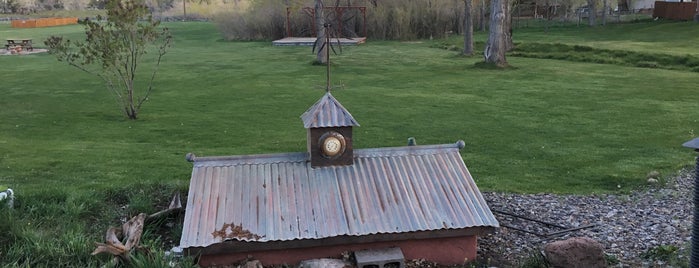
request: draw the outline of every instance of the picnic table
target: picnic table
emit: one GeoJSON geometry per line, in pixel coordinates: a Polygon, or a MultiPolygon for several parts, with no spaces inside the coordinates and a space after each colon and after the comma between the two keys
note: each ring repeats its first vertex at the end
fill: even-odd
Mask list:
{"type": "Polygon", "coordinates": [[[23,38],[19,38],[17,39],[6,39],[7,43],[5,45],[6,50],[15,49],[19,48],[22,50],[32,51],[33,49],[32,43],[32,39],[23,38]]]}

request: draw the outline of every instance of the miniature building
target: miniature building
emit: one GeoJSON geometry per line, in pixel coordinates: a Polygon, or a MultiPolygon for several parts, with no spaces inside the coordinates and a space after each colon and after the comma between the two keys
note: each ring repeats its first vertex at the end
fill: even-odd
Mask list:
{"type": "Polygon", "coordinates": [[[464,146],[463,140],[453,144],[361,149],[352,149],[352,127],[359,125],[347,110],[328,92],[301,117],[308,132],[308,152],[212,157],[197,157],[188,153],[187,160],[194,162],[180,246],[185,250],[185,254],[200,256],[199,265],[206,266],[233,264],[251,256],[266,265],[283,264],[295,264],[306,259],[329,257],[339,257],[342,252],[379,248],[399,247],[407,259],[421,258],[444,264],[459,264],[476,258],[476,236],[493,231],[499,225],[475,184],[459,152],[464,146]]]}

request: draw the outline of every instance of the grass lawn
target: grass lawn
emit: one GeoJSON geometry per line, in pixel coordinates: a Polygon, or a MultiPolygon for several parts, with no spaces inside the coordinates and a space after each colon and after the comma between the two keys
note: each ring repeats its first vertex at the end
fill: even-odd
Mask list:
{"type": "MultiPolygon", "coordinates": [[[[334,83],[345,85],[334,93],[360,122],[355,143],[358,148],[404,145],[408,136],[415,136],[421,144],[450,143],[463,138],[467,144],[462,155],[484,190],[529,192],[598,193],[628,189],[642,185],[649,170],[661,170],[668,174],[690,163],[692,154],[678,145],[696,135],[699,102],[695,89],[697,73],[509,57],[516,69],[504,71],[475,69],[472,65],[481,58],[460,58],[452,52],[430,48],[428,43],[370,42],[366,46],[344,47],[333,68],[334,83]]],[[[175,23],[170,25],[176,38],[174,47],[163,63],[156,89],[137,122],[124,119],[100,82],[93,77],[63,64],[46,54],[3,57],[4,66],[13,66],[0,73],[3,86],[2,110],[0,183],[28,193],[40,186],[84,189],[103,188],[126,183],[148,181],[187,184],[190,166],[182,157],[188,152],[204,155],[220,155],[304,151],[305,133],[298,116],[322,95],[324,68],[308,64],[314,58],[308,47],[272,47],[269,42],[224,42],[210,23],[175,23]]],[[[18,30],[1,25],[1,36],[27,36],[39,40],[52,33],[78,36],[81,26],[18,30]]],[[[688,24],[667,23],[653,27],[643,24],[639,27],[667,30],[671,25],[685,29],[688,24]]],[[[515,36],[538,36],[542,33],[529,31],[515,36]]],[[[616,25],[610,38],[618,40],[616,25]]],[[[569,29],[563,29],[561,36],[567,36],[569,29]]]]}
{"type": "Polygon", "coordinates": [[[677,55],[699,55],[699,49],[696,44],[698,30],[695,23],[687,22],[662,22],[646,20],[641,22],[630,24],[610,24],[602,27],[596,27],[576,26],[552,28],[547,32],[539,28],[523,28],[513,34],[517,42],[539,42],[584,45],[599,48],[670,54],[677,55]]]}
{"type": "MultiPolygon", "coordinates": [[[[343,54],[333,57],[333,84],[343,85],[333,93],[362,125],[354,130],[355,148],[405,146],[408,137],[416,137],[419,144],[453,143],[461,138],[467,143],[461,154],[482,190],[493,191],[572,193],[601,193],[624,192],[646,185],[645,174],[656,169],[666,176],[692,164],[695,153],[680,146],[699,134],[699,98],[696,72],[642,68],[542,59],[509,57],[513,70],[486,70],[473,67],[480,57],[463,58],[450,51],[432,47],[434,42],[389,42],[369,40],[365,45],[343,48],[343,54]]],[[[53,221],[65,218],[51,211],[57,207],[44,205],[52,200],[73,209],[65,213],[93,220],[76,222],[92,227],[76,228],[75,237],[62,240],[97,241],[110,221],[93,219],[113,213],[98,202],[129,203],[131,213],[152,207],[157,201],[148,199],[154,189],[186,189],[192,165],[183,159],[187,151],[202,156],[305,151],[305,132],[299,116],[322,95],[326,67],[310,65],[313,55],[308,47],[272,47],[270,42],[224,42],[212,23],[168,23],[176,42],[162,64],[155,90],[136,121],[126,120],[99,80],[55,60],[50,54],[0,56],[3,70],[0,74],[0,186],[15,188],[23,212],[35,207],[38,218],[18,218],[23,222],[40,219],[42,227],[52,230],[53,221]]],[[[693,47],[699,40],[699,27],[690,23],[651,22],[600,27],[594,29],[576,28],[525,29],[514,34],[518,42],[584,43],[593,46],[647,52],[699,54],[693,47]],[[692,32],[686,37],[677,32],[692,32]]],[[[32,37],[39,48],[42,39],[53,33],[78,38],[81,26],[13,30],[8,24],[0,24],[0,37],[32,37]]],[[[5,227],[22,229],[16,232],[41,237],[32,227],[5,227]]],[[[89,254],[91,243],[64,254],[89,254]]]]}

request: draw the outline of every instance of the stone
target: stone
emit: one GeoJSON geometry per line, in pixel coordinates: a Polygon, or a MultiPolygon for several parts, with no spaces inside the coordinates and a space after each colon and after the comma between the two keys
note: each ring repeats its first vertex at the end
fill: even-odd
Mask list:
{"type": "MultiPolygon", "coordinates": [[[[582,229],[563,234],[560,240],[572,237],[589,237],[598,241],[604,241],[606,258],[616,258],[620,263],[613,267],[640,267],[642,260],[641,255],[654,245],[676,245],[685,250],[690,247],[693,205],[687,199],[693,195],[694,185],[694,169],[686,169],[675,175],[660,179],[656,187],[647,187],[627,193],[617,194],[558,195],[552,194],[525,194],[482,192],[491,209],[511,212],[568,227],[597,223],[596,227],[582,229]]],[[[546,243],[556,240],[541,239],[534,235],[505,227],[503,225],[546,233],[558,231],[562,229],[545,226],[540,223],[518,220],[512,217],[495,214],[502,227],[495,233],[479,237],[479,257],[487,260],[499,267],[516,267],[534,252],[542,251],[546,243]]]]}
{"type": "Polygon", "coordinates": [[[604,252],[604,247],[598,242],[590,238],[584,237],[574,237],[565,240],[552,242],[546,245],[544,249],[544,252],[549,263],[552,267],[569,268],[590,268],[607,267],[604,252]]]}
{"type": "Polygon", "coordinates": [[[237,266],[237,268],[263,268],[263,267],[262,263],[258,260],[250,260],[248,261],[247,261],[243,264],[237,266]]]}
{"type": "Polygon", "coordinates": [[[301,262],[298,267],[301,268],[348,268],[353,267],[351,264],[339,259],[323,258],[319,259],[306,260],[301,262]]]}
{"type": "Polygon", "coordinates": [[[657,180],[659,178],[661,174],[657,171],[653,170],[654,171],[650,171],[647,175],[647,178],[650,179],[652,178],[657,180]]]}

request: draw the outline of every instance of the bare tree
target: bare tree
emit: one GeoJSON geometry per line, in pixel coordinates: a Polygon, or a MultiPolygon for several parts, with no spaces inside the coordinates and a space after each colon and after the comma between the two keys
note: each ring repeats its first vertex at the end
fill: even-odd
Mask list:
{"type": "Polygon", "coordinates": [[[596,24],[596,4],[597,0],[587,0],[588,6],[588,22],[589,26],[595,26],[596,24]]]}
{"type": "Polygon", "coordinates": [[[464,31],[464,46],[463,55],[473,56],[473,25],[472,4],[472,0],[464,0],[464,19],[463,23],[464,31]]]}
{"type": "Polygon", "coordinates": [[[326,49],[328,49],[329,44],[326,44],[326,40],[325,36],[326,32],[324,27],[326,23],[324,13],[324,6],[322,0],[315,0],[314,11],[314,20],[316,27],[315,26],[317,36],[314,47],[318,47],[316,58],[316,62],[322,64],[327,64],[328,62],[327,54],[326,49]]]}
{"type": "Polygon", "coordinates": [[[154,20],[143,0],[108,0],[107,5],[107,17],[104,23],[99,16],[97,21],[87,20],[85,24],[86,41],[72,41],[59,36],[51,36],[44,43],[50,48],[49,52],[57,57],[58,61],[65,61],[70,65],[88,73],[96,75],[104,81],[107,88],[112,94],[126,116],[130,119],[137,119],[141,106],[148,98],[153,89],[153,82],[162,58],[170,46],[172,38],[167,28],[159,28],[160,21],[154,20]],[[150,49],[157,49],[150,77],[145,87],[137,87],[135,83],[141,61],[150,49]]]}
{"type": "Polygon", "coordinates": [[[608,7],[608,2],[607,0],[603,0],[603,4],[602,21],[602,25],[606,25],[607,17],[608,7]]]}
{"type": "Polygon", "coordinates": [[[504,67],[508,66],[505,54],[507,50],[507,39],[508,31],[506,22],[508,18],[508,0],[491,0],[491,7],[489,31],[489,36],[487,44],[484,51],[484,59],[486,63],[490,63],[500,67],[504,67]]]}
{"type": "Polygon", "coordinates": [[[478,17],[479,23],[479,31],[484,31],[486,30],[485,23],[486,4],[486,0],[478,0],[479,6],[479,19],[478,17]]]}
{"type": "Polygon", "coordinates": [[[514,44],[512,38],[513,29],[512,28],[512,10],[515,3],[510,4],[506,3],[505,4],[505,9],[506,7],[505,14],[506,15],[505,22],[504,32],[505,36],[505,43],[506,51],[510,51],[514,48],[514,44]]]}

